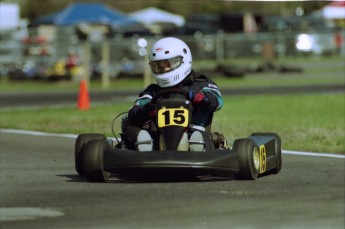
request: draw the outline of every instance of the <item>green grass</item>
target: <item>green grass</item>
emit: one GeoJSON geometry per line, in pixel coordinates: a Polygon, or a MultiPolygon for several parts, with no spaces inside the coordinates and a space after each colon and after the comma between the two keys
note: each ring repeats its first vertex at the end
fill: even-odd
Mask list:
{"type": "Polygon", "coordinates": [[[227,98],[226,105],[215,118],[214,129],[218,129],[225,133],[230,138],[244,137],[252,132],[275,132],[279,134],[283,141],[283,149],[298,150],[317,152],[322,152],[345,153],[345,94],[322,94],[324,95],[311,94],[307,95],[264,96],[248,97],[241,97],[227,98]]]}
{"type": "MultiPolygon", "coordinates": [[[[296,95],[246,96],[224,97],[225,103],[223,109],[216,113],[213,125],[213,131],[218,131],[224,133],[230,141],[242,137],[246,137],[253,132],[276,132],[281,136],[284,149],[289,150],[338,153],[345,154],[345,93],[335,94],[310,94],[296,95]]],[[[6,128],[32,130],[60,133],[74,133],[99,132],[111,136],[111,123],[115,115],[129,109],[132,104],[125,101],[121,103],[93,106],[89,111],[80,111],[75,107],[44,107],[36,109],[6,109],[0,112],[0,128],[6,128]]],[[[344,57],[314,57],[312,58],[291,58],[279,59],[275,61],[276,65],[284,65],[303,68],[303,73],[285,73],[271,72],[248,74],[243,78],[239,79],[227,78],[220,75],[209,75],[216,81],[220,88],[263,87],[336,84],[345,85],[345,76],[344,57]]],[[[56,91],[77,92],[79,88],[79,83],[74,81],[68,82],[12,82],[2,77],[0,81],[0,93],[29,93],[33,92],[56,91]]],[[[109,90],[140,90],[144,87],[142,79],[124,78],[112,81],[109,90]]],[[[257,59],[230,59],[225,62],[241,67],[254,68],[263,62],[257,59]]],[[[209,69],[214,67],[216,63],[209,61],[198,61],[194,64],[196,69],[209,69]]],[[[92,81],[89,87],[90,91],[103,90],[99,81],[92,81]]]]}
{"type": "MultiPolygon", "coordinates": [[[[303,151],[336,153],[345,154],[345,96],[342,92],[337,94],[313,94],[297,95],[251,96],[225,97],[225,104],[222,110],[218,111],[215,115],[212,130],[224,133],[230,142],[236,138],[246,137],[253,132],[276,132],[281,136],[283,143],[283,149],[303,151]]],[[[76,133],[97,132],[112,136],[111,129],[111,123],[114,117],[118,114],[129,109],[132,104],[127,102],[122,103],[93,106],[87,111],[80,111],[75,107],[66,107],[54,108],[50,107],[28,110],[22,110],[18,109],[3,111],[0,114],[0,128],[7,128],[31,130],[59,133],[76,133]]],[[[119,127],[119,121],[115,123],[119,127]]]]}

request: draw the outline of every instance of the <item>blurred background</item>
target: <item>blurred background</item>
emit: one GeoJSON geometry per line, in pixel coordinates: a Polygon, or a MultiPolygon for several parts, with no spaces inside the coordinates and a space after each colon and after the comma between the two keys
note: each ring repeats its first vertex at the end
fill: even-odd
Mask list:
{"type": "Polygon", "coordinates": [[[143,76],[147,62],[145,57],[152,43],[160,37],[173,36],[181,38],[190,46],[194,61],[205,60],[215,61],[221,67],[225,60],[242,57],[260,57],[268,64],[276,59],[299,56],[345,56],[345,1],[221,1],[179,1],[159,0],[149,1],[127,0],[80,1],[64,0],[8,0],[0,2],[0,77],[7,77],[11,80],[47,80],[51,81],[68,80],[78,81],[82,79],[92,80],[101,79],[106,88],[109,80],[125,77],[143,76]]]}

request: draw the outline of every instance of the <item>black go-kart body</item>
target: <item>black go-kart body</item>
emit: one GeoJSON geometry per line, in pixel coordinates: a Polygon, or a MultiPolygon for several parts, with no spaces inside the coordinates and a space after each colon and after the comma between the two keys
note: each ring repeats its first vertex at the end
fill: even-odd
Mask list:
{"type": "MultiPolygon", "coordinates": [[[[154,122],[160,134],[159,141],[159,149],[144,152],[128,149],[124,144],[122,140],[116,145],[114,141],[102,134],[80,134],[76,140],[75,149],[75,163],[76,169],[79,175],[85,176],[88,181],[95,182],[102,182],[108,180],[111,175],[140,176],[153,176],[157,175],[162,176],[174,175],[179,176],[201,176],[234,177],[238,179],[242,179],[253,180],[263,175],[279,172],[282,164],[281,151],[281,139],[276,133],[255,133],[246,138],[237,139],[233,142],[232,147],[223,147],[219,148],[215,147],[209,150],[199,151],[190,151],[187,145],[181,151],[182,136],[186,131],[190,124],[192,104],[188,99],[176,98],[163,98],[170,93],[169,91],[158,95],[151,100],[156,104],[157,110],[157,114],[154,122]]],[[[183,93],[174,91],[174,93],[185,94],[183,93]]],[[[185,144],[192,144],[191,142],[185,142],[185,144]]]]}

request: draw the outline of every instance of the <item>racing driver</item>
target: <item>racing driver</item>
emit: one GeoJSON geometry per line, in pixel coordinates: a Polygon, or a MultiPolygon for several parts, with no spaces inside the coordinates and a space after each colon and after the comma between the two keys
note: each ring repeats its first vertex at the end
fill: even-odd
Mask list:
{"type": "Polygon", "coordinates": [[[213,117],[213,113],[221,108],[223,104],[221,93],[215,83],[204,75],[196,72],[192,69],[192,55],[189,48],[185,42],[179,39],[171,37],[166,37],[155,42],[150,51],[149,56],[149,64],[156,83],[150,85],[140,93],[134,104],[130,109],[127,116],[122,119],[122,136],[126,145],[130,149],[136,149],[140,151],[151,151],[156,147],[155,134],[148,126],[149,120],[156,115],[156,107],[151,101],[154,95],[162,90],[169,89],[175,89],[188,91],[189,99],[192,103],[193,107],[191,121],[191,125],[187,136],[190,141],[202,141],[206,144],[189,150],[200,151],[213,148],[219,141],[220,134],[216,133],[211,134],[209,131],[213,117]]]}

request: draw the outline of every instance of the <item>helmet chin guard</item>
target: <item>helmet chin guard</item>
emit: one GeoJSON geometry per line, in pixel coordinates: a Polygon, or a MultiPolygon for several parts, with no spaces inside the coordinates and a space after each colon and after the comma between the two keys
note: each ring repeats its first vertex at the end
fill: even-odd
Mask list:
{"type": "Polygon", "coordinates": [[[189,48],[186,43],[179,39],[171,37],[159,39],[152,47],[149,56],[151,70],[154,77],[157,83],[161,87],[171,87],[176,85],[183,81],[187,77],[191,71],[192,67],[192,56],[189,48]]]}

